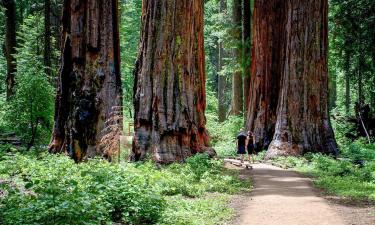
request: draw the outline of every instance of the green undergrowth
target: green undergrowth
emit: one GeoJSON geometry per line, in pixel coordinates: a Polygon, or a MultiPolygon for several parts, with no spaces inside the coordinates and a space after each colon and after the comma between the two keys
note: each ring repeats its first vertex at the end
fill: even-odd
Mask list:
{"type": "Polygon", "coordinates": [[[302,173],[312,176],[316,186],[324,189],[330,194],[332,194],[357,200],[366,200],[375,201],[375,145],[364,144],[359,141],[358,141],[343,147],[342,148],[342,156],[337,160],[325,155],[317,154],[307,154],[303,157],[280,157],[273,160],[279,165],[285,168],[292,168],[302,173]]]}
{"type": "Polygon", "coordinates": [[[237,116],[230,116],[225,122],[219,123],[216,115],[211,114],[207,114],[207,126],[211,139],[211,143],[215,149],[217,153],[218,157],[222,158],[227,157],[232,157],[237,155],[236,144],[236,138],[238,134],[240,129],[244,123],[244,118],[237,116]]]}
{"type": "Polygon", "coordinates": [[[230,219],[233,213],[228,207],[229,196],[250,187],[249,183],[240,181],[236,172],[226,170],[221,160],[210,160],[207,155],[198,155],[188,159],[186,164],[174,164],[167,166],[157,167],[150,162],[137,164],[126,163],[120,164],[112,164],[100,159],[94,159],[78,165],[63,155],[7,153],[0,156],[0,224],[110,224],[114,223],[129,224],[220,224],[230,219]]]}

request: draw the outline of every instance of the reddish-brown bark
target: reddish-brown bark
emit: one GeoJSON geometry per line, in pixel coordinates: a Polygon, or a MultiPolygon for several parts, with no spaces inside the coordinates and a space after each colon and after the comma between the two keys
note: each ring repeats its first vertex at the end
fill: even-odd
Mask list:
{"type": "Polygon", "coordinates": [[[276,119],[276,110],[280,87],[281,67],[281,40],[283,37],[283,12],[281,8],[283,0],[255,0],[254,5],[253,27],[252,66],[252,75],[250,81],[250,85],[248,97],[247,129],[253,131],[256,137],[256,141],[260,147],[266,142],[270,142],[273,136],[276,119]]]}
{"type": "Polygon", "coordinates": [[[202,152],[215,153],[209,146],[209,138],[205,126],[206,122],[205,115],[205,70],[203,31],[203,0],[144,0],[142,14],[142,28],[139,57],[136,63],[134,93],[135,119],[135,134],[133,142],[132,160],[144,160],[149,154],[155,162],[166,163],[181,161],[195,153],[202,152]]]}
{"type": "Polygon", "coordinates": [[[284,28],[285,35],[282,39],[282,48],[280,49],[283,54],[279,57],[282,63],[281,76],[281,87],[279,97],[277,113],[277,119],[274,137],[267,153],[267,158],[283,155],[299,155],[308,152],[318,152],[336,154],[337,148],[328,113],[328,74],[327,61],[328,39],[328,0],[318,0],[314,1],[300,0],[285,0],[282,9],[285,15],[284,28]]]}
{"type": "Polygon", "coordinates": [[[6,80],[7,88],[7,99],[9,99],[14,93],[15,80],[16,66],[16,60],[14,55],[16,54],[16,19],[17,21],[16,14],[16,2],[13,0],[2,0],[0,3],[5,9],[5,14],[6,20],[5,22],[6,28],[4,51],[7,64],[7,76],[6,80]]]}
{"type": "Polygon", "coordinates": [[[56,100],[55,121],[53,137],[49,150],[53,153],[66,152],[77,161],[96,155],[100,155],[110,158],[119,148],[119,134],[122,127],[121,109],[122,99],[120,72],[119,39],[118,26],[118,6],[117,0],[102,1],[98,0],[64,0],[62,43],[62,64],[60,73],[56,100]]]}

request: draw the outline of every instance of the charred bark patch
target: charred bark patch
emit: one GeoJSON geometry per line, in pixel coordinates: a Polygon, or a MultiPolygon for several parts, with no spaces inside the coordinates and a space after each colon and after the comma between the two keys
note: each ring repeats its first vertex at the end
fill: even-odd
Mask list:
{"type": "Polygon", "coordinates": [[[109,159],[119,150],[119,138],[122,127],[122,92],[121,88],[119,46],[117,10],[117,0],[108,1],[94,0],[85,1],[75,0],[68,0],[64,2],[62,40],[63,44],[62,53],[62,62],[56,99],[55,122],[53,136],[49,149],[53,153],[67,152],[75,161],[81,161],[86,157],[100,155],[109,159]]]}

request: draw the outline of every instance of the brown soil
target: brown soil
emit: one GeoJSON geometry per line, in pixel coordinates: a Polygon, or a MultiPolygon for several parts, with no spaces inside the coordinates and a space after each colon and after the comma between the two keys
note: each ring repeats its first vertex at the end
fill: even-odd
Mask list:
{"type": "Polygon", "coordinates": [[[254,188],[252,192],[236,196],[230,204],[238,214],[232,224],[239,225],[257,225],[310,225],[342,225],[346,224],[365,225],[375,224],[375,209],[373,205],[364,203],[348,203],[336,198],[322,196],[318,190],[314,188],[310,179],[290,170],[286,170],[273,166],[265,164],[257,164],[253,165],[253,170],[249,170],[227,163],[228,168],[240,170],[240,174],[241,178],[248,179],[252,178],[254,188]]]}

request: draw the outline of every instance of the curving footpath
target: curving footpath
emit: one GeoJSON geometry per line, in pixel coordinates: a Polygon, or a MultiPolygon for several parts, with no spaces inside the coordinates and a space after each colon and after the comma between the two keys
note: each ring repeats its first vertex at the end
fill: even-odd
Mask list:
{"type": "Polygon", "coordinates": [[[324,198],[318,196],[312,185],[310,180],[292,171],[286,170],[273,166],[265,164],[255,164],[250,172],[253,179],[254,188],[248,201],[241,208],[235,224],[240,225],[341,225],[345,224],[336,212],[332,209],[324,198]]]}

